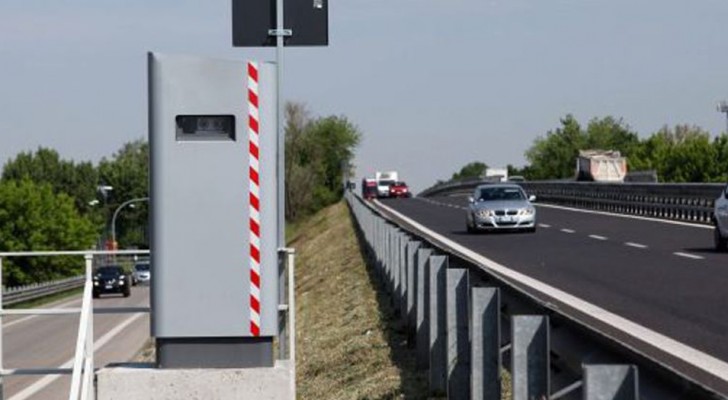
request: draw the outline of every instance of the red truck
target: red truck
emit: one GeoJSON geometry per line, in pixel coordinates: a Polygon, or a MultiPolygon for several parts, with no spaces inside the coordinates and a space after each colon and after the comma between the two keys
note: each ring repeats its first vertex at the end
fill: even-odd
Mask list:
{"type": "Polygon", "coordinates": [[[369,200],[377,198],[378,193],[377,190],[377,181],[374,179],[366,179],[365,177],[362,181],[361,189],[362,187],[362,198],[369,200]]]}

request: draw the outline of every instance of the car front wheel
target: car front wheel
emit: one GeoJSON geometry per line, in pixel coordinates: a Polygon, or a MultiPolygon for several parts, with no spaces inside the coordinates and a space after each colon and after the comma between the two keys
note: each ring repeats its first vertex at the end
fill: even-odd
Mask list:
{"type": "Polygon", "coordinates": [[[714,228],[714,240],[715,248],[717,251],[724,252],[728,249],[728,238],[724,237],[722,234],[720,229],[718,225],[716,224],[714,228]]]}

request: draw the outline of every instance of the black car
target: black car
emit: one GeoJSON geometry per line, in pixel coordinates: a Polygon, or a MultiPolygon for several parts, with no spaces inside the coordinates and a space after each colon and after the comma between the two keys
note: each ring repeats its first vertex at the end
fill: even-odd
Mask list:
{"type": "Polygon", "coordinates": [[[119,293],[124,295],[124,297],[129,297],[131,293],[131,288],[132,284],[131,275],[128,273],[120,266],[111,265],[97,268],[93,278],[93,297],[98,298],[101,294],[110,293],[119,293]]]}

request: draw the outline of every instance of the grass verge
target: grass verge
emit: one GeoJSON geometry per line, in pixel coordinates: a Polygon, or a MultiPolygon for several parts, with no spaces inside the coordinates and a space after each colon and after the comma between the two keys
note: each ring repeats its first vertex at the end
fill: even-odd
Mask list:
{"type": "Polygon", "coordinates": [[[297,379],[299,399],[367,399],[426,398],[427,383],[425,375],[415,371],[414,352],[407,348],[405,334],[397,327],[388,299],[377,290],[363,259],[346,205],[342,202],[323,210],[301,224],[291,238],[290,246],[297,249],[296,289],[297,303],[297,379]]]}

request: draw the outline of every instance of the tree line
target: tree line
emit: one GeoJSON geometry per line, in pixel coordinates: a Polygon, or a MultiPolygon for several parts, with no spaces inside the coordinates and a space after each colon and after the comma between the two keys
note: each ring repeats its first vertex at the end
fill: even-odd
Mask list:
{"type": "MultiPolygon", "coordinates": [[[[645,138],[641,138],[623,119],[610,116],[590,119],[585,127],[572,115],[570,114],[560,119],[560,125],[537,138],[525,153],[528,164],[522,168],[508,165],[509,175],[521,175],[530,180],[571,179],[575,178],[575,164],[579,151],[588,149],[619,150],[627,159],[628,171],[654,171],[660,182],[724,182],[728,180],[728,134],[723,133],[713,138],[710,133],[695,125],[678,125],[671,127],[666,125],[645,138]]],[[[462,170],[452,176],[460,179],[463,172],[479,173],[475,163],[468,163],[462,170]]]]}
{"type": "MultiPolygon", "coordinates": [[[[104,247],[111,235],[110,228],[112,214],[126,200],[149,197],[149,146],[146,140],[139,139],[125,144],[110,157],[103,158],[97,163],[63,159],[55,149],[41,147],[34,151],[21,152],[4,164],[0,178],[0,251],[79,250],[104,247]]],[[[357,128],[343,116],[312,117],[304,104],[290,102],[286,107],[286,221],[295,221],[339,200],[343,192],[343,174],[350,168],[354,150],[362,135],[357,128]]],[[[82,273],[84,264],[76,258],[53,257],[49,258],[15,258],[3,261],[5,286],[13,286],[62,278],[82,273]]],[[[149,248],[148,203],[143,201],[123,208],[116,220],[116,236],[119,248],[149,248]]]]}

